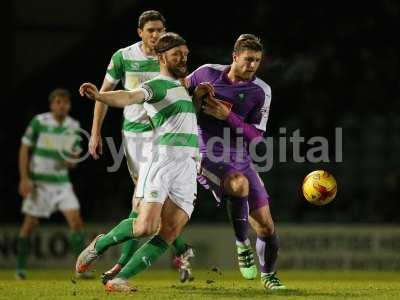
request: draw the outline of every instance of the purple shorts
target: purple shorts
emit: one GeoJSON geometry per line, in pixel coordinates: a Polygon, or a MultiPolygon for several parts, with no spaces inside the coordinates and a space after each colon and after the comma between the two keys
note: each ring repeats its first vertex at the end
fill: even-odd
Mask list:
{"type": "Polygon", "coordinates": [[[224,178],[235,172],[239,172],[247,178],[249,183],[249,198],[248,196],[249,210],[251,211],[262,207],[268,205],[269,201],[269,196],[261,179],[250,160],[241,162],[240,163],[234,162],[226,163],[228,162],[213,162],[206,157],[203,157],[201,163],[201,172],[197,179],[200,184],[206,189],[210,189],[219,204],[227,195],[224,194],[223,184],[224,178]]]}

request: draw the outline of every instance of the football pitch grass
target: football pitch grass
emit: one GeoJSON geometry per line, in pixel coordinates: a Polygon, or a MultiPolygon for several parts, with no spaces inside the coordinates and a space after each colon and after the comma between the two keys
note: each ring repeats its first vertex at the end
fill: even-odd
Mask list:
{"type": "Polygon", "coordinates": [[[0,299],[88,299],[92,300],[109,299],[247,299],[280,299],[284,300],[293,299],[341,299],[358,299],[362,300],[375,299],[379,300],[392,299],[400,299],[400,273],[390,272],[344,271],[280,271],[279,276],[288,289],[284,291],[264,291],[259,280],[248,281],[241,278],[238,271],[220,272],[201,270],[196,270],[194,281],[181,284],[177,279],[177,273],[173,271],[148,270],[131,281],[139,290],[130,294],[109,294],[105,292],[100,280],[81,280],[75,279],[72,272],[67,270],[31,270],[28,279],[23,281],[17,281],[12,270],[0,270],[0,299]]]}

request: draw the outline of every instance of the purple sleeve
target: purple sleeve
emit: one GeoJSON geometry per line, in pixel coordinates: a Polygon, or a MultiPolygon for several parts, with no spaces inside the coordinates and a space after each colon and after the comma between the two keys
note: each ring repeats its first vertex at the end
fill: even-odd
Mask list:
{"type": "Polygon", "coordinates": [[[258,129],[264,131],[266,130],[266,126],[268,119],[270,107],[271,99],[271,91],[269,87],[261,90],[259,90],[259,94],[255,95],[259,101],[258,100],[258,104],[254,106],[254,107],[246,118],[246,122],[253,125],[254,126],[258,129]]]}
{"type": "Polygon", "coordinates": [[[187,76],[186,79],[186,88],[188,88],[190,90],[194,90],[194,88],[198,85],[198,81],[195,73],[193,71],[193,73],[187,76]]]}
{"type": "Polygon", "coordinates": [[[242,133],[247,142],[251,142],[255,139],[261,139],[263,136],[263,132],[255,127],[256,126],[247,123],[242,120],[238,115],[231,111],[228,116],[227,121],[231,128],[237,131],[238,128],[241,128],[242,133]]]}
{"type": "Polygon", "coordinates": [[[196,73],[196,70],[186,77],[186,82],[187,88],[191,90],[195,88],[199,83],[196,73]]]}
{"type": "Polygon", "coordinates": [[[202,65],[186,77],[186,84],[188,89],[193,89],[199,85],[201,83],[206,81],[208,81],[204,79],[207,77],[208,71],[207,72],[208,67],[206,65],[202,65]]]}

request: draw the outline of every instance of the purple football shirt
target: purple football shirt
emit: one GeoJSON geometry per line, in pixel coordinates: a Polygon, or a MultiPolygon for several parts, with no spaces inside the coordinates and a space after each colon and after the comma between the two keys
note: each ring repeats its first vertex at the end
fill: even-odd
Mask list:
{"type": "MultiPolygon", "coordinates": [[[[221,65],[207,64],[200,67],[187,77],[190,88],[194,87],[204,82],[208,82],[212,84],[215,90],[215,98],[231,103],[232,107],[231,110],[235,113],[245,122],[253,125],[260,130],[265,131],[268,118],[269,110],[271,99],[271,90],[268,84],[256,77],[244,83],[233,83],[227,76],[230,66],[228,65],[221,65]]],[[[217,156],[221,155],[224,153],[234,154],[238,152],[243,152],[247,157],[248,153],[246,142],[241,143],[242,139],[238,139],[239,134],[232,129],[226,121],[219,120],[202,112],[198,116],[199,129],[200,151],[205,154],[208,147],[217,156]],[[221,142],[224,137],[224,131],[225,135],[224,143],[216,142],[219,136],[221,142]]]]}

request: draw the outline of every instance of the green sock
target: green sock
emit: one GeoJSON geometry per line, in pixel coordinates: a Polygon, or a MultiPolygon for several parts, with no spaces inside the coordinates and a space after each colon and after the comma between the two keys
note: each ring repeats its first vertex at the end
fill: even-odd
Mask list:
{"type": "Polygon", "coordinates": [[[174,242],[172,243],[174,255],[179,256],[183,254],[187,249],[185,242],[182,236],[178,236],[174,242]]]}
{"type": "Polygon", "coordinates": [[[132,210],[128,217],[131,218],[137,218],[138,216],[138,212],[137,212],[133,210],[132,210]]]}
{"type": "Polygon", "coordinates": [[[118,244],[133,238],[133,222],[134,218],[127,218],[122,221],[115,227],[105,235],[98,239],[96,243],[95,248],[98,254],[102,254],[105,251],[111,246],[118,244]]]}
{"type": "Polygon", "coordinates": [[[156,235],[150,240],[137,250],[126,265],[125,265],[117,276],[118,278],[122,278],[127,279],[135,275],[151,266],[151,264],[167,250],[169,246],[160,236],[156,235]]]}
{"type": "MultiPolygon", "coordinates": [[[[132,257],[133,253],[138,249],[140,241],[137,239],[130,239],[123,244],[120,257],[118,261],[118,264],[122,266],[122,267],[126,265],[131,257],[132,257]]],[[[137,218],[138,214],[138,213],[132,210],[129,216],[129,218],[137,218]]]]}
{"type": "Polygon", "coordinates": [[[18,237],[17,244],[17,270],[22,271],[26,270],[27,264],[27,260],[29,255],[30,249],[30,242],[28,237],[18,237]]]}
{"type": "Polygon", "coordinates": [[[85,236],[83,232],[80,232],[72,231],[69,236],[69,239],[70,247],[74,255],[77,257],[80,253],[85,247],[85,236]]]}

